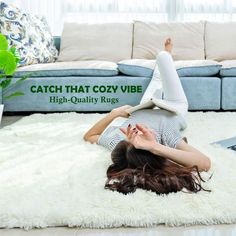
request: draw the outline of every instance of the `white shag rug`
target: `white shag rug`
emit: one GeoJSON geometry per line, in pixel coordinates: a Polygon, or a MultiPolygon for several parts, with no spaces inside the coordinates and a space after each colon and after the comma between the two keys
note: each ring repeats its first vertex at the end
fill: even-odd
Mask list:
{"type": "Polygon", "coordinates": [[[19,227],[27,229],[34,227],[63,226],[76,226],[90,228],[105,228],[125,226],[142,227],[154,226],[163,223],[170,226],[205,224],[236,223],[236,152],[224,149],[216,145],[212,146],[210,142],[236,135],[236,112],[226,112],[222,113],[210,112],[189,112],[187,120],[188,126],[183,135],[187,136],[189,143],[207,154],[212,159],[212,168],[208,173],[204,172],[202,176],[207,180],[212,172],[212,178],[202,185],[208,189],[212,189],[211,193],[202,191],[195,194],[188,194],[181,192],[158,196],[153,192],[138,190],[133,194],[125,195],[104,189],[107,167],[111,164],[110,153],[101,146],[85,143],[82,138],[85,131],[96,121],[102,118],[105,114],[79,114],[75,113],[47,114],[36,114],[26,117],[12,125],[0,130],[0,227],[19,227]]]}

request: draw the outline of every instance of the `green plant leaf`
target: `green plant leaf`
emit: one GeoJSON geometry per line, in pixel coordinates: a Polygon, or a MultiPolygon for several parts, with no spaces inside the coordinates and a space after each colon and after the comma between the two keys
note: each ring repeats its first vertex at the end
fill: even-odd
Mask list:
{"type": "Polygon", "coordinates": [[[20,83],[29,78],[30,74],[26,75],[25,75],[14,83],[13,85],[20,83]]]}
{"type": "Polygon", "coordinates": [[[8,79],[3,79],[0,83],[0,87],[4,88],[3,89],[10,85],[11,81],[11,78],[6,78],[8,79]]]}
{"type": "Polygon", "coordinates": [[[17,64],[14,56],[11,52],[2,50],[0,50],[0,70],[1,70],[7,75],[12,75],[15,71],[17,67],[17,64]]]}
{"type": "MultiPolygon", "coordinates": [[[[6,94],[7,93],[9,93],[7,92],[16,86],[16,85],[21,83],[25,80],[29,78],[32,73],[27,73],[27,74],[23,76],[23,77],[19,79],[14,83],[11,84],[5,88],[3,92],[6,94]]],[[[1,83],[0,86],[1,88],[1,83]]]]}
{"type": "Polygon", "coordinates": [[[17,47],[11,47],[9,50],[13,55],[15,58],[17,65],[20,60],[20,56],[16,48],[17,47]]]}
{"type": "MultiPolygon", "coordinates": [[[[5,78],[6,76],[5,74],[2,74],[0,73],[0,80],[1,78],[5,78]]],[[[0,71],[1,72],[1,71],[0,71]]]]}
{"type": "Polygon", "coordinates": [[[16,92],[15,92],[9,95],[4,97],[4,99],[11,99],[15,97],[24,95],[24,93],[18,91],[16,92]]]}
{"type": "Polygon", "coordinates": [[[0,35],[0,50],[8,50],[8,42],[5,36],[1,34],[0,35]]]}

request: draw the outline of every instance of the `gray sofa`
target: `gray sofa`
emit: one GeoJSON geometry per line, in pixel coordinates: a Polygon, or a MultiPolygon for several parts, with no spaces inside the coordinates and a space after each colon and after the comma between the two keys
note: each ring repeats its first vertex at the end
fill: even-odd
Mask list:
{"type": "MultiPolygon", "coordinates": [[[[148,71],[152,70],[151,66],[143,66],[145,60],[152,63],[156,60],[148,54],[144,58],[141,54],[144,49],[148,52],[150,52],[149,48],[142,45],[143,42],[136,42],[135,37],[139,37],[140,32],[144,35],[148,35],[150,25],[147,23],[137,22],[136,24],[142,24],[139,29],[135,30],[135,22],[134,24],[132,42],[132,54],[130,58],[121,58],[131,60],[131,64],[124,62],[118,63],[117,71],[114,75],[107,73],[102,75],[96,70],[89,71],[85,70],[77,71],[73,69],[67,70],[45,70],[41,71],[21,68],[16,74],[13,80],[17,81],[23,74],[28,74],[29,78],[22,83],[18,84],[10,88],[8,92],[21,91],[26,95],[9,100],[2,101],[5,105],[4,112],[40,111],[78,111],[82,112],[89,111],[95,112],[100,111],[108,111],[116,107],[126,104],[134,105],[138,104],[151,79],[151,74],[144,74],[148,71]],[[134,73],[138,72],[140,68],[142,72],[136,76],[131,73],[128,67],[128,73],[125,74],[122,67],[124,65],[132,68],[134,73]],[[137,59],[134,64],[132,61],[137,59]],[[141,47],[142,50],[138,51],[141,47]]],[[[207,72],[204,72],[205,65],[198,66],[194,65],[186,66],[189,62],[189,60],[194,61],[194,59],[185,55],[187,60],[177,57],[182,51],[178,52],[178,40],[176,40],[177,48],[173,56],[176,61],[183,61],[184,66],[176,66],[185,92],[189,103],[189,110],[236,110],[236,77],[234,66],[228,67],[215,59],[220,66],[214,67],[214,71],[209,71],[212,65],[208,65],[207,72]]],[[[203,22],[199,27],[204,29],[199,34],[203,34],[202,39],[207,40],[207,33],[208,27],[217,27],[214,25],[207,26],[207,22],[203,22]]],[[[61,43],[61,37],[55,37],[55,44],[58,50],[65,50],[65,42],[63,42],[63,34],[61,43]]],[[[207,42],[203,40],[203,49],[204,55],[196,55],[198,60],[204,60],[208,57],[206,48],[207,42]]],[[[175,27],[177,31],[181,23],[173,23],[170,27],[175,27]]],[[[157,31],[166,26],[156,24],[157,31]]],[[[175,43],[175,35],[170,35],[175,43]]],[[[190,50],[189,55],[195,56],[190,50]]],[[[163,43],[163,38],[159,40],[163,43]]],[[[42,65],[37,65],[37,69],[42,65]]],[[[224,27],[224,25],[220,25],[219,27],[224,27]]],[[[152,45],[151,39],[149,43],[152,45]]]]}

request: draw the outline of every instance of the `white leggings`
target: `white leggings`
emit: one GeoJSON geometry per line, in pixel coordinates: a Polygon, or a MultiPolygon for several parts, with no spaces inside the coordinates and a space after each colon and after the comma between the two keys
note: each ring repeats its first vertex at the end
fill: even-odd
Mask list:
{"type": "Polygon", "coordinates": [[[146,91],[147,96],[143,96],[141,103],[148,99],[154,93],[156,97],[163,100],[163,103],[173,106],[185,119],[188,111],[188,102],[178,75],[171,55],[166,51],[162,51],[157,55],[156,66],[154,70],[153,77],[146,91]]]}

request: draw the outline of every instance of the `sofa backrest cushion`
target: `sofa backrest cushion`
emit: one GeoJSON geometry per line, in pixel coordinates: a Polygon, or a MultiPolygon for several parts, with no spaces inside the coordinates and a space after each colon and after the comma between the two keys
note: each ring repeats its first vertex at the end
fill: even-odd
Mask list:
{"type": "Polygon", "coordinates": [[[222,23],[218,22],[206,22],[205,36],[206,58],[206,59],[210,59],[220,61],[225,60],[236,59],[236,22],[226,22],[222,23]]]}
{"type": "Polygon", "coordinates": [[[108,61],[117,62],[121,60],[131,58],[132,50],[132,43],[133,23],[114,23],[92,24],[65,23],[61,39],[61,44],[59,57],[58,61],[65,61],[88,60],[103,60],[108,61]]]}
{"type": "Polygon", "coordinates": [[[204,22],[191,23],[149,23],[138,21],[134,22],[134,42],[133,53],[132,58],[137,59],[155,59],[158,52],[164,49],[164,42],[168,37],[172,38],[174,46],[172,54],[175,60],[184,60],[203,59],[205,58],[204,49],[204,22]]]}

